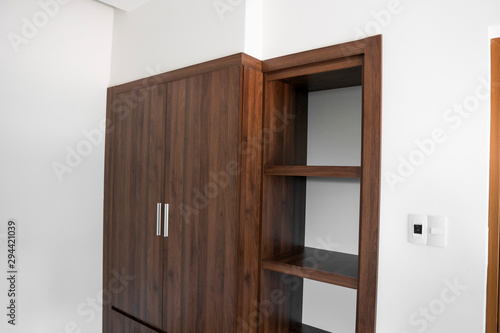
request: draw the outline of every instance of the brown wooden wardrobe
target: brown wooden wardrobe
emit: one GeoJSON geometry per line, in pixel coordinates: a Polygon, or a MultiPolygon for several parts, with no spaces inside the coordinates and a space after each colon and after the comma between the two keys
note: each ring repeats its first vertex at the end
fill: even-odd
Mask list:
{"type": "Polygon", "coordinates": [[[376,36],[357,41],[268,60],[262,62],[244,54],[238,54],[120,85],[108,89],[104,213],[104,256],[103,333],[148,333],[325,332],[302,323],[302,280],[306,278],[357,290],[356,332],[361,333],[375,332],[375,320],[377,281],[380,169],[381,36],[376,36]],[[347,87],[362,86],[362,141],[360,166],[315,166],[307,164],[307,101],[309,92],[347,87]],[[358,178],[360,183],[359,228],[359,253],[354,255],[304,247],[306,182],[307,177],[358,178]],[[328,260],[312,267],[306,259],[319,253],[328,260]],[[284,282],[291,278],[295,279],[295,288],[284,282]],[[263,306],[273,302],[271,311],[263,306]]]}

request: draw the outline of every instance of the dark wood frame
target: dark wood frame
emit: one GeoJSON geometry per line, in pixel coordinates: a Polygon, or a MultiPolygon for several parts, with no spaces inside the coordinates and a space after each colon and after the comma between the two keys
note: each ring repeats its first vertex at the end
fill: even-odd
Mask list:
{"type": "MultiPolygon", "coordinates": [[[[264,126],[272,130],[275,121],[269,110],[276,108],[275,95],[280,95],[286,105],[277,106],[296,114],[297,118],[289,122],[287,132],[279,136],[277,146],[264,148],[264,162],[262,236],[261,302],[267,301],[270,294],[277,290],[283,290],[293,307],[278,306],[274,317],[265,319],[262,332],[323,332],[300,323],[302,315],[302,278],[309,278],[338,285],[357,289],[357,308],[356,331],[360,333],[375,333],[376,323],[379,225],[381,162],[381,104],[382,74],[382,39],[380,35],[356,41],[263,61],[264,83],[264,126]],[[304,263],[304,259],[312,250],[304,249],[303,209],[299,208],[305,200],[305,176],[342,177],[361,177],[358,270],[356,279],[352,279],[352,272],[348,269],[337,274],[335,267],[313,270],[304,263]],[[305,166],[304,133],[297,127],[297,123],[308,121],[296,111],[302,109],[308,97],[301,97],[300,89],[290,90],[289,85],[311,91],[363,85],[362,146],[361,167],[325,167],[305,166]],[[288,274],[300,278],[295,281],[295,290],[291,290],[284,282],[280,274],[288,274]],[[286,200],[293,209],[283,208],[272,208],[280,205],[280,200],[286,200]],[[275,198],[273,191],[278,191],[279,199],[275,198]],[[282,165],[274,166],[277,159],[282,165]],[[289,177],[268,177],[277,175],[289,177]],[[280,214],[286,216],[283,221],[280,214]]],[[[350,259],[331,251],[329,255],[335,263],[344,260],[348,264],[350,259]]]]}
{"type": "Polygon", "coordinates": [[[486,333],[496,333],[500,330],[499,313],[499,249],[499,231],[500,209],[500,38],[491,40],[491,121],[490,144],[490,174],[489,197],[489,234],[488,257],[487,290],[486,329],[486,333]]]}

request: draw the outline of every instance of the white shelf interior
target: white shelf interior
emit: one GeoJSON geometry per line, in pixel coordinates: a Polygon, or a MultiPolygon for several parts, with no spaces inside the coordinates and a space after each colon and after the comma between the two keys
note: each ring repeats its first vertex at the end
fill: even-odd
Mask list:
{"type": "MultiPolygon", "coordinates": [[[[307,165],[361,166],[361,129],[362,87],[352,87],[309,93],[308,112],[308,136],[307,165]]],[[[360,187],[360,179],[307,177],[306,200],[305,246],[358,255],[360,187]]],[[[304,279],[303,304],[303,323],[331,332],[354,333],[356,320],[356,290],[304,279]]]]}

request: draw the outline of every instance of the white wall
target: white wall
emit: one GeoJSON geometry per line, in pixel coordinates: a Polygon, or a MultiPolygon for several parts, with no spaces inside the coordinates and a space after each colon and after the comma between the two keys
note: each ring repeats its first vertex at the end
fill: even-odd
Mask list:
{"type": "Polygon", "coordinates": [[[491,39],[498,38],[500,37],[500,24],[496,24],[489,27],[489,36],[491,39]]]}
{"type": "Polygon", "coordinates": [[[323,1],[276,0],[264,2],[264,26],[263,55],[267,58],[347,41],[362,37],[361,31],[368,31],[372,34],[383,33],[383,137],[382,172],[384,177],[394,174],[404,181],[392,185],[384,178],[382,184],[379,290],[377,332],[388,332],[456,332],[484,332],[487,235],[488,159],[489,139],[489,98],[482,82],[488,80],[489,62],[488,26],[499,23],[500,1],[409,1],[323,1]],[[406,240],[406,220],[409,213],[443,214],[449,217],[449,246],[443,249],[410,245],[406,240]],[[447,140],[434,146],[411,174],[399,175],[400,158],[418,157],[416,140],[429,139],[433,130],[441,128],[447,140]],[[465,111],[463,117],[449,111],[456,104],[465,111]],[[466,290],[449,288],[448,283],[456,283],[466,290]]]}
{"type": "Polygon", "coordinates": [[[102,287],[102,247],[103,145],[96,134],[94,144],[87,144],[83,131],[97,130],[99,123],[105,116],[106,87],[109,83],[113,12],[111,8],[90,0],[55,1],[41,0],[52,5],[43,9],[37,0],[1,0],[0,5],[0,51],[2,55],[0,83],[1,87],[0,112],[0,233],[5,233],[7,218],[16,218],[19,224],[18,261],[18,319],[16,327],[6,324],[6,241],[0,237],[0,332],[38,332],[49,333],[72,332],[99,332],[101,328],[101,312],[94,309],[95,318],[90,319],[91,311],[86,306],[87,315],[81,317],[77,312],[78,305],[95,300],[102,287]],[[93,150],[79,162],[75,160],[71,172],[63,173],[61,183],[52,167],[52,162],[58,162],[66,166],[67,147],[74,150],[87,148],[93,150]],[[25,28],[26,43],[20,44],[16,53],[7,37],[10,32],[23,37],[23,17],[33,23],[33,15],[40,26],[36,31],[25,28]]]}
{"type": "MultiPolygon", "coordinates": [[[[309,93],[308,100],[307,165],[361,166],[361,141],[362,87],[350,87],[309,93]]],[[[359,179],[348,179],[308,177],[306,185],[306,211],[305,246],[352,254],[358,254],[360,183],[359,179]]],[[[356,320],[356,290],[340,287],[305,279],[303,297],[303,323],[331,332],[354,333],[356,320]]]]}
{"type": "Polygon", "coordinates": [[[258,59],[262,59],[262,49],[263,27],[263,4],[264,0],[246,0],[245,7],[245,46],[243,51],[247,54],[252,56],[258,59]]]}
{"type": "Polygon", "coordinates": [[[194,64],[241,52],[245,46],[245,4],[243,0],[192,0],[174,1],[152,0],[143,6],[131,12],[115,11],[113,42],[111,82],[113,85],[122,83],[194,64]]]}

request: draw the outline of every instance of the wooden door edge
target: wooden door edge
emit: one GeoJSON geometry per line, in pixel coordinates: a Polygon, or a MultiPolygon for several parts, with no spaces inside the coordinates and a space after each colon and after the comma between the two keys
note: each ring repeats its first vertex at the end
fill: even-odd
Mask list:
{"type": "Polygon", "coordinates": [[[490,144],[490,169],[489,192],[489,214],[488,259],[487,282],[486,319],[486,333],[498,333],[499,317],[499,242],[500,196],[499,198],[500,184],[499,180],[500,174],[500,86],[500,38],[491,40],[491,121],[490,144]]]}

